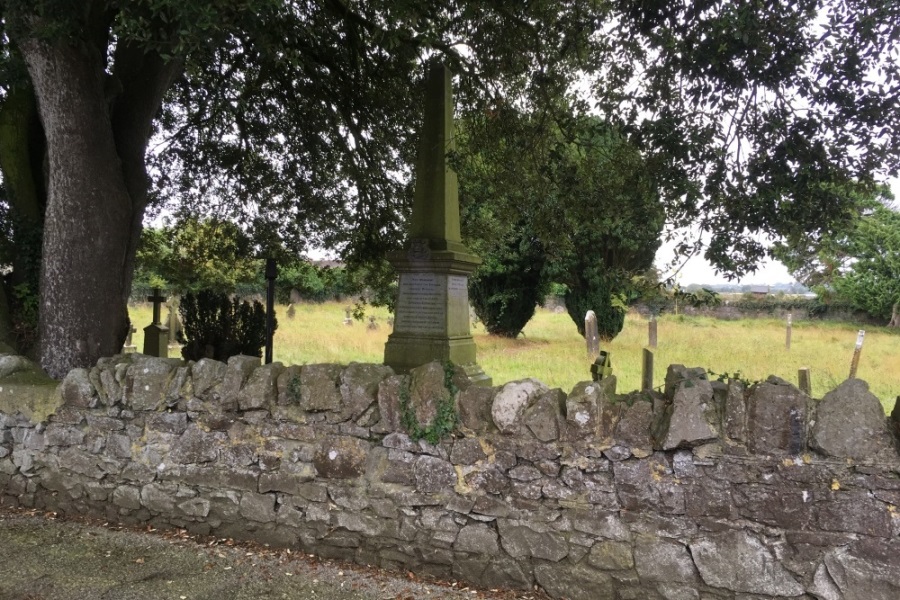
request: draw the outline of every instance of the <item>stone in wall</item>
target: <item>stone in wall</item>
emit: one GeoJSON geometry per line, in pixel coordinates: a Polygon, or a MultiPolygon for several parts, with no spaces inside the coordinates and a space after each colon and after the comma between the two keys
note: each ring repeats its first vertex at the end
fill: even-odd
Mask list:
{"type": "Polygon", "coordinates": [[[445,384],[446,375],[443,364],[437,361],[433,361],[427,364],[415,368],[410,371],[409,403],[418,425],[424,429],[428,427],[436,418],[439,405],[442,401],[450,400],[450,393],[445,384]]]}
{"type": "Polygon", "coordinates": [[[841,458],[850,458],[858,461],[889,460],[895,456],[895,441],[880,401],[868,389],[868,385],[860,379],[848,379],[827,394],[815,405],[810,436],[810,446],[825,455],[841,458]]]}
{"type": "Polygon", "coordinates": [[[24,356],[12,354],[0,354],[0,379],[1,379],[18,372],[33,371],[38,369],[36,364],[24,356]]]}
{"type": "Polygon", "coordinates": [[[458,393],[456,399],[456,407],[462,427],[476,434],[485,433],[496,430],[491,414],[494,395],[497,391],[496,387],[470,386],[458,393]]]}
{"type": "Polygon", "coordinates": [[[306,411],[315,412],[330,411],[334,412],[340,410],[342,400],[339,388],[338,388],[341,369],[339,365],[329,364],[313,364],[302,366],[300,372],[300,407],[306,411]]]}
{"type": "Polygon", "coordinates": [[[125,397],[130,401],[126,404],[132,409],[142,411],[147,410],[151,411],[161,409],[166,403],[165,393],[176,369],[182,365],[182,360],[152,357],[134,353],[132,357],[132,364],[127,367],[125,383],[125,397]]]}
{"type": "MultiPolygon", "coordinates": [[[[640,458],[645,458],[651,455],[653,451],[653,439],[651,434],[653,422],[653,403],[637,398],[623,412],[619,419],[615,432],[615,444],[613,448],[627,449],[627,453],[624,457],[633,456],[640,458]]],[[[621,450],[620,455],[626,454],[621,450]]]]}
{"type": "Polygon", "coordinates": [[[638,576],[642,579],[649,582],[657,582],[695,584],[698,580],[697,570],[687,547],[681,542],[674,540],[641,535],[637,537],[634,546],[634,556],[635,566],[638,576]]]}
{"type": "Polygon", "coordinates": [[[282,369],[278,376],[276,384],[277,388],[277,397],[276,404],[281,407],[286,407],[298,405],[300,400],[300,378],[301,366],[297,365],[291,365],[282,369]]]}
{"type": "Polygon", "coordinates": [[[410,379],[408,375],[389,375],[378,384],[377,399],[379,421],[373,426],[372,431],[378,434],[391,433],[401,430],[401,415],[400,404],[401,390],[409,389],[410,379]]]}
{"type": "Polygon", "coordinates": [[[88,369],[77,368],[70,371],[61,382],[60,389],[64,404],[71,406],[85,408],[91,407],[96,400],[97,393],[90,380],[88,369]]]}
{"type": "Polygon", "coordinates": [[[616,378],[610,375],[599,382],[578,382],[566,399],[565,409],[566,421],[566,429],[563,441],[574,442],[590,438],[596,441],[594,445],[601,450],[613,446],[612,438],[621,408],[614,401],[616,378]]]}
{"type": "Polygon", "coordinates": [[[377,403],[379,386],[384,380],[393,374],[393,370],[388,366],[359,363],[351,363],[341,372],[339,389],[342,397],[343,410],[335,415],[333,421],[340,422],[349,420],[356,421],[362,417],[361,425],[369,427],[380,420],[380,416],[377,403]]]}
{"type": "Polygon", "coordinates": [[[565,426],[565,418],[564,413],[566,396],[559,388],[544,391],[531,396],[528,404],[522,414],[522,422],[528,429],[533,436],[542,442],[552,442],[558,440],[565,426]]]}
{"type": "Polygon", "coordinates": [[[225,372],[227,367],[225,363],[208,358],[204,358],[191,365],[192,393],[194,396],[203,401],[215,401],[218,397],[218,388],[223,381],[225,372]]]}
{"type": "Polygon", "coordinates": [[[91,381],[97,391],[101,404],[111,407],[122,403],[123,397],[122,380],[116,376],[117,371],[119,364],[116,357],[100,359],[95,367],[90,372],[91,381]]]}
{"type": "Polygon", "coordinates": [[[806,449],[807,409],[810,399],[795,386],[777,377],[771,376],[764,382],[753,386],[750,391],[747,408],[748,447],[751,452],[758,454],[781,454],[798,455],[806,449]]]}
{"type": "Polygon", "coordinates": [[[318,473],[323,477],[329,479],[347,479],[359,477],[363,475],[371,444],[358,438],[345,436],[330,436],[321,442],[313,458],[313,463],[318,473]]]}
{"type": "Polygon", "coordinates": [[[257,363],[237,394],[238,409],[245,410],[268,409],[276,405],[278,396],[277,383],[279,377],[284,368],[280,361],[261,366],[257,363]]]}
{"type": "Polygon", "coordinates": [[[747,416],[745,396],[746,390],[742,382],[735,380],[729,380],[724,391],[723,412],[723,425],[724,433],[727,439],[737,444],[745,444],[747,439],[747,416]]]}
{"type": "Polygon", "coordinates": [[[782,566],[775,560],[770,550],[755,536],[745,531],[731,531],[720,534],[710,535],[696,540],[690,544],[690,552],[704,582],[712,587],[729,589],[738,592],[771,596],[793,597],[804,594],[804,587],[782,566]]]}
{"type": "Polygon", "coordinates": [[[613,598],[615,593],[612,577],[608,574],[593,568],[587,565],[561,566],[554,564],[541,564],[535,568],[535,577],[539,585],[553,597],[571,600],[596,600],[602,598],[613,598]]]}
{"type": "Polygon", "coordinates": [[[705,370],[699,368],[689,369],[679,365],[673,365],[668,368],[665,387],[669,400],[659,414],[654,429],[654,434],[658,441],[659,448],[663,450],[674,450],[680,448],[692,448],[718,439],[718,413],[713,394],[713,388],[707,379],[705,370]]]}
{"type": "Polygon", "coordinates": [[[847,546],[835,548],[828,552],[816,570],[812,584],[808,591],[823,600],[893,600],[900,597],[900,557],[895,548],[884,542],[877,543],[861,541],[847,546]]]}
{"type": "MultiPolygon", "coordinates": [[[[240,391],[251,378],[261,365],[261,357],[238,355],[229,358],[222,382],[219,389],[220,396],[219,400],[224,410],[231,411],[238,409],[241,398],[240,391]]],[[[258,387],[264,378],[266,381],[270,377],[261,377],[255,382],[258,387]]],[[[253,404],[257,400],[244,399],[247,405],[253,404]]],[[[271,375],[271,372],[266,375],[271,375]]]]}
{"type": "Polygon", "coordinates": [[[516,381],[505,384],[494,394],[491,410],[491,417],[496,427],[501,433],[510,435],[523,433],[523,415],[527,407],[535,401],[537,397],[549,391],[546,385],[534,379],[527,379],[520,381],[516,381]]]}

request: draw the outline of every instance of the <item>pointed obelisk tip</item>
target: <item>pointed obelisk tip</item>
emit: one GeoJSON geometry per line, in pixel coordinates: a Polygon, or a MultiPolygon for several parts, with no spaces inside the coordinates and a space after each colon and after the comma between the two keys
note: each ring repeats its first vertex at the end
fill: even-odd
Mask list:
{"type": "Polygon", "coordinates": [[[461,242],[457,176],[450,166],[448,153],[455,149],[453,115],[452,76],[450,69],[442,63],[431,63],[428,67],[425,78],[424,118],[416,167],[416,184],[410,230],[410,239],[426,239],[432,250],[456,249],[461,251],[461,242]]]}

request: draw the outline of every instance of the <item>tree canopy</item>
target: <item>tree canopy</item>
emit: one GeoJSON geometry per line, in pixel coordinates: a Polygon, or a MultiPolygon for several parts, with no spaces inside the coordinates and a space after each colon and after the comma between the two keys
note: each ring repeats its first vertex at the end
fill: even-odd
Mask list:
{"type": "Polygon", "coordinates": [[[866,195],[856,197],[856,215],[846,226],[820,235],[805,235],[779,243],[775,248],[775,253],[798,281],[814,289],[823,297],[835,296],[878,319],[884,320],[889,326],[900,327],[900,215],[893,203],[893,198],[888,188],[881,188],[876,196],[866,195]]]}
{"type": "Polygon", "coordinates": [[[750,269],[765,250],[751,233],[780,237],[807,230],[825,231],[850,217],[848,190],[870,189],[881,176],[897,173],[900,5],[872,0],[816,0],[755,4],[714,0],[674,3],[658,0],[536,0],[529,2],[297,0],[89,0],[1,0],[0,160],[9,226],[0,228],[13,243],[37,238],[40,277],[5,254],[2,263],[14,269],[7,283],[38,285],[40,316],[36,354],[53,377],[117,351],[127,331],[125,310],[141,228],[146,214],[163,206],[188,214],[209,213],[233,219],[263,247],[278,240],[295,248],[311,243],[340,247],[351,262],[377,258],[401,244],[408,207],[413,144],[420,117],[415,100],[426,61],[445,60],[459,73],[458,115],[500,114],[509,106],[539,115],[545,126],[567,132],[574,116],[590,111],[629,141],[647,164],[670,224],[698,223],[711,235],[707,255],[717,267],[736,274],[750,269]]]}
{"type": "MultiPolygon", "coordinates": [[[[510,114],[465,122],[461,136],[463,157],[459,162],[464,226],[475,250],[488,258],[474,275],[475,307],[478,312],[480,287],[489,284],[492,299],[516,312],[518,326],[506,335],[517,335],[552,282],[566,285],[566,305],[579,332],[583,333],[585,311],[596,311],[603,339],[613,339],[624,323],[623,299],[630,291],[632,277],[652,266],[665,216],[652,174],[640,153],[623,135],[598,118],[569,119],[563,128],[546,129],[540,114],[510,114]],[[530,146],[530,152],[523,154],[521,148],[530,146]]],[[[490,317],[480,315],[490,331],[490,317]]]]}

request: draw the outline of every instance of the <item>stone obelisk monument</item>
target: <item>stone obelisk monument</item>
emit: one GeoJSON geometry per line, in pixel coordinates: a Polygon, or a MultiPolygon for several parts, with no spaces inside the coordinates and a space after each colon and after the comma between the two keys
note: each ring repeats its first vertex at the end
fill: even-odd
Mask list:
{"type": "Polygon", "coordinates": [[[384,363],[400,373],[435,360],[448,361],[463,368],[472,382],[490,386],[491,380],[476,363],[476,347],[470,332],[468,292],[468,277],[482,261],[463,245],[461,239],[457,175],[450,167],[447,154],[453,149],[453,107],[451,73],[445,65],[433,65],[427,72],[424,121],[416,167],[416,183],[407,250],[387,256],[399,274],[399,288],[393,332],[386,343],[384,363]]]}

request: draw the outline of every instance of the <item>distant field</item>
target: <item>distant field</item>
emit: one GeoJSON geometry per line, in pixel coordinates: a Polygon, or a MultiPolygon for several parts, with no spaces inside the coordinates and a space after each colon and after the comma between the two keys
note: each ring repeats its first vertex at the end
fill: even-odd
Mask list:
{"type": "MultiPolygon", "coordinates": [[[[666,315],[658,323],[659,344],[655,357],[655,385],[661,386],[668,364],[703,367],[716,373],[740,372],[743,379],[760,380],[774,374],[796,384],[798,368],[810,366],[814,397],[819,397],[847,378],[858,328],[852,324],[824,322],[794,322],[791,351],[785,350],[785,323],[775,320],[749,319],[726,322],[709,318],[666,315]]],[[[577,382],[591,379],[585,346],[568,315],[540,309],[517,340],[491,337],[477,324],[472,330],[478,349],[478,361],[496,384],[531,377],[568,392],[577,382]]],[[[295,319],[286,318],[286,306],[276,307],[279,324],[274,343],[274,359],[287,364],[381,362],[388,333],[387,310],[373,310],[379,328],[369,331],[366,323],[354,322],[352,326],[343,325],[344,305],[337,303],[297,305],[295,319]]],[[[858,374],[889,411],[900,394],[900,334],[881,328],[867,328],[858,374]]],[[[622,333],[607,346],[620,392],[634,390],[640,387],[641,351],[647,341],[647,319],[629,314],[622,333]]],[[[150,322],[150,306],[132,306],[129,311],[138,331],[134,336],[138,349],[142,348],[142,327],[150,322]]]]}

